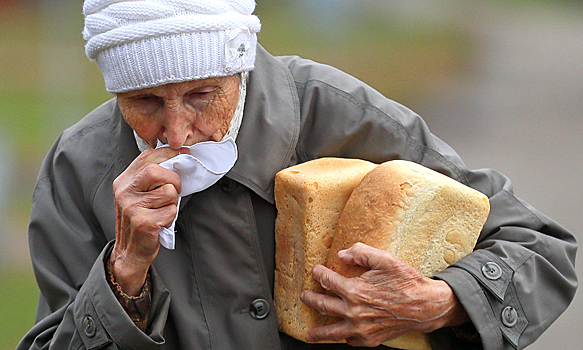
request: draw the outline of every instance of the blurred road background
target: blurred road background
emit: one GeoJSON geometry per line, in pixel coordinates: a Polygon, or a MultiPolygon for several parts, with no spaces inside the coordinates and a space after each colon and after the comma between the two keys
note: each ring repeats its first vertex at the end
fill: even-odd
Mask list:
{"type": "MultiPolygon", "coordinates": [[[[583,1],[535,0],[430,1],[412,0],[296,0],[276,1],[258,0],[257,13],[264,24],[258,40],[274,54],[295,54],[339,67],[375,87],[387,96],[408,106],[423,116],[435,134],[453,146],[462,156],[470,168],[494,167],[513,179],[517,195],[560,222],[583,241],[583,224],[580,219],[582,206],[583,152],[583,1]]],[[[83,24],[81,0],[0,0],[0,281],[0,350],[12,349],[33,322],[37,290],[30,267],[26,231],[34,182],[42,158],[59,133],[109,97],[104,91],[103,82],[96,66],[85,58],[81,33],[83,24]]],[[[582,349],[583,298],[579,292],[570,308],[530,349],[582,349]]],[[[579,279],[583,279],[580,253],[578,259],[579,279]]]]}

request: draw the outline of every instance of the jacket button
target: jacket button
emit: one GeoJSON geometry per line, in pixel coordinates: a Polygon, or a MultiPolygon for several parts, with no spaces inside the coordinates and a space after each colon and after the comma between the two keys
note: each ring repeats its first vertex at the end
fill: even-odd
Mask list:
{"type": "Polygon", "coordinates": [[[502,323],[507,327],[513,327],[518,321],[518,316],[517,312],[513,307],[509,306],[506,306],[502,311],[501,317],[502,319],[502,323]]]}
{"type": "Polygon", "coordinates": [[[94,319],[90,316],[86,316],[83,320],[83,330],[86,336],[91,338],[91,337],[95,336],[96,332],[96,327],[94,319]]]}
{"type": "Polygon", "coordinates": [[[270,310],[270,306],[268,302],[266,300],[262,299],[257,299],[252,302],[251,306],[250,311],[251,316],[256,319],[264,319],[269,314],[270,310]]]}
{"type": "Polygon", "coordinates": [[[502,275],[502,270],[499,265],[493,262],[488,262],[482,266],[482,273],[483,273],[485,277],[491,280],[498,280],[502,275]]]}
{"type": "Polygon", "coordinates": [[[222,190],[228,193],[232,192],[236,189],[237,185],[237,182],[228,178],[224,177],[219,180],[219,184],[220,184],[222,190]]]}

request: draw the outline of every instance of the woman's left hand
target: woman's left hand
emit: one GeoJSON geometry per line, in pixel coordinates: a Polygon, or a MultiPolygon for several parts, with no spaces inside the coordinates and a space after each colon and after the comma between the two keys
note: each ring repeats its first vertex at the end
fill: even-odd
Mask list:
{"type": "Polygon", "coordinates": [[[323,314],[343,318],[339,322],[329,325],[315,328],[309,331],[307,337],[308,341],[313,342],[328,340],[337,341],[346,340],[348,344],[355,346],[376,346],[388,340],[393,339],[410,330],[429,332],[447,326],[459,325],[469,320],[468,316],[452,290],[446,282],[425,277],[417,270],[403,263],[389,252],[373,248],[359,242],[352,247],[338,253],[339,259],[348,264],[362,266],[371,269],[358,277],[348,279],[321,265],[316,265],[312,272],[314,280],[321,284],[323,288],[334,293],[335,295],[321,294],[306,290],[301,297],[302,302],[323,314]]]}

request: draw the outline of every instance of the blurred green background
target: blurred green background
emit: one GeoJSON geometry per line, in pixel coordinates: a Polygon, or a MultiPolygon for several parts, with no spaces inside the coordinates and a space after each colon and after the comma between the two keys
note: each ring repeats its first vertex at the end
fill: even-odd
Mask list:
{"type": "MultiPolygon", "coordinates": [[[[508,154],[495,154],[490,158],[482,155],[495,142],[490,142],[477,150],[476,137],[488,136],[487,128],[481,129],[482,121],[459,117],[466,112],[480,115],[480,87],[470,96],[465,87],[475,88],[475,82],[485,77],[485,57],[496,58],[486,43],[505,43],[511,46],[496,48],[510,53],[521,44],[508,39],[497,25],[518,32],[512,37],[528,42],[527,33],[531,26],[542,33],[563,28],[564,23],[579,23],[583,13],[580,1],[404,1],[304,0],[258,1],[256,13],[263,22],[258,41],[274,54],[295,54],[335,66],[352,74],[394,99],[416,110],[450,142],[457,148],[467,146],[466,161],[472,165],[486,159],[489,163],[478,166],[499,167],[512,175],[516,158],[507,162],[508,154]]],[[[19,340],[32,325],[38,293],[32,272],[26,240],[26,230],[35,178],[42,158],[59,133],[111,96],[104,91],[102,78],[95,65],[85,57],[81,33],[83,25],[82,0],[0,0],[0,154],[0,306],[0,350],[14,349],[19,340]]],[[[566,330],[559,324],[548,337],[545,344],[554,344],[566,330]]],[[[524,191],[524,198],[544,204],[537,192],[524,191]]],[[[565,77],[574,74],[572,63],[550,62],[550,66],[565,64],[565,77]]],[[[544,57],[560,57],[564,52],[553,47],[554,41],[550,40],[547,48],[554,53],[544,57]]],[[[576,105],[567,117],[577,119],[582,115],[576,105]]],[[[487,90],[505,96],[504,84],[487,90]]],[[[572,37],[556,34],[569,40],[582,40],[578,30],[572,37]]],[[[522,185],[535,186],[529,173],[522,185]]],[[[572,95],[568,99],[581,99],[579,86],[572,95]]],[[[518,64],[514,69],[539,70],[538,66],[524,67],[518,64]]],[[[541,82],[525,82],[526,89],[541,82]]],[[[528,47],[519,57],[529,56],[528,47]]],[[[505,69],[493,67],[498,73],[505,69]]],[[[569,224],[571,216],[564,216],[569,224]]]]}

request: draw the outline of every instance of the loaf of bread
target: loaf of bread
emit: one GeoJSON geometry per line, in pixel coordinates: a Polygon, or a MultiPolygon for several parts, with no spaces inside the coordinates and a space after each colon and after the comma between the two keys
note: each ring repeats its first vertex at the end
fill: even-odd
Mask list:
{"type": "MultiPolygon", "coordinates": [[[[357,266],[344,264],[337,256],[338,251],[348,248],[358,242],[391,252],[403,262],[417,269],[424,275],[429,277],[451,265],[472,251],[489,212],[489,201],[485,195],[458,182],[442,174],[412,162],[398,160],[383,163],[367,174],[355,189],[347,202],[339,220],[339,228],[332,245],[326,266],[347,277],[360,276],[366,269],[357,266]]],[[[426,334],[419,332],[411,332],[404,336],[384,343],[388,346],[407,349],[430,349],[426,334]]]]}
{"type": "Polygon", "coordinates": [[[308,307],[300,301],[300,295],[305,289],[323,293],[322,287],[311,278],[311,271],[314,265],[326,263],[332,240],[337,230],[340,214],[353,190],[367,173],[377,165],[363,160],[335,158],[322,158],[317,160],[299,164],[281,171],[275,177],[275,198],[278,211],[275,227],[276,253],[274,306],[281,331],[305,342],[306,333],[311,328],[332,322],[327,317],[308,307]]]}
{"type": "MultiPolygon", "coordinates": [[[[335,321],[306,307],[299,299],[301,292],[307,289],[324,292],[311,278],[311,267],[324,261],[327,266],[347,277],[357,276],[364,272],[364,268],[343,264],[336,255],[339,250],[348,248],[358,242],[393,252],[397,257],[426,276],[431,276],[471,252],[489,212],[489,203],[486,196],[450,178],[412,162],[396,160],[371,167],[362,180],[341,186],[335,183],[330,189],[342,187],[342,191],[351,197],[336,197],[329,192],[313,191],[308,184],[321,182],[321,172],[313,172],[320,160],[309,162],[300,180],[287,175],[286,186],[277,185],[281,180],[276,179],[276,203],[278,207],[278,218],[276,224],[276,277],[275,308],[281,331],[305,342],[305,334],[311,328],[335,321]],[[306,230],[304,217],[325,221],[329,229],[321,230],[321,225],[312,225],[306,230]],[[339,209],[322,211],[321,207],[334,207],[339,209]],[[280,223],[280,216],[287,222],[296,226],[280,223]],[[290,202],[290,198],[294,198],[292,205],[281,203],[290,202]],[[317,201],[318,207],[309,206],[317,201]],[[309,241],[309,249],[303,245],[309,241]],[[298,257],[298,251],[305,255],[298,257]]],[[[398,338],[387,342],[387,346],[405,349],[430,349],[427,335],[419,332],[410,332],[398,338]]],[[[342,172],[342,164],[327,158],[328,172],[342,172]],[[333,164],[340,167],[334,171],[333,164]]]]}

